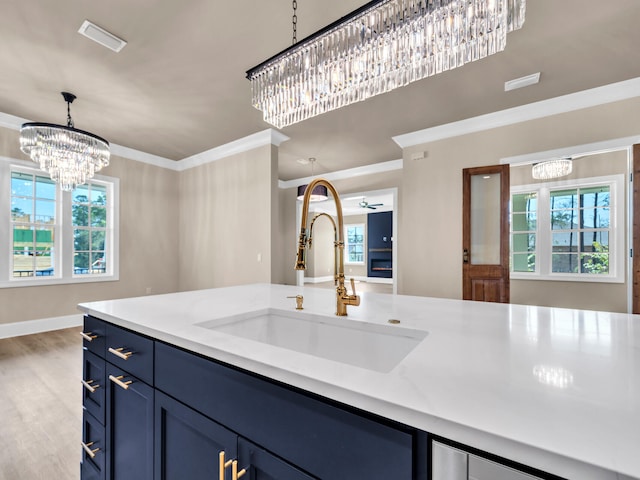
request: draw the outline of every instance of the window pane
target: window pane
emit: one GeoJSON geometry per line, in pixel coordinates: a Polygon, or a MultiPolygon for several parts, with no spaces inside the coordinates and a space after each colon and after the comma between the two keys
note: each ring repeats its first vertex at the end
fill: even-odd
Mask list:
{"type": "Polygon", "coordinates": [[[89,226],[89,207],[86,205],[74,204],[72,208],[72,218],[73,218],[72,222],[73,226],[89,226]]]}
{"type": "Polygon", "coordinates": [[[578,200],[577,189],[571,189],[569,190],[559,190],[550,192],[550,207],[552,210],[557,209],[563,209],[578,208],[578,200]]]}
{"type": "Polygon", "coordinates": [[[581,207],[606,207],[610,206],[610,186],[599,186],[597,187],[593,187],[580,189],[581,199],[581,207]]]}
{"type": "Polygon", "coordinates": [[[74,250],[79,251],[86,251],[90,250],[90,241],[89,230],[83,229],[74,229],[74,250]]]}
{"type": "Polygon", "coordinates": [[[537,216],[536,212],[530,212],[526,213],[520,213],[512,215],[512,231],[523,231],[536,230],[537,226],[537,216]]]}
{"type": "Polygon", "coordinates": [[[552,256],[552,272],[557,273],[578,273],[578,269],[579,265],[578,260],[579,254],[564,254],[560,253],[558,254],[554,253],[552,256]]]}
{"type": "Polygon", "coordinates": [[[56,205],[55,201],[45,200],[36,200],[36,206],[35,223],[48,224],[53,224],[55,221],[55,211],[56,205]]]}
{"type": "Polygon", "coordinates": [[[512,266],[514,272],[535,272],[535,258],[536,258],[534,254],[514,254],[512,260],[513,264],[512,266]]]}
{"type": "Polygon", "coordinates": [[[512,195],[512,212],[520,212],[537,211],[537,193],[533,192],[529,192],[531,193],[518,194],[512,195]]]}
{"type": "Polygon", "coordinates": [[[74,256],[74,274],[89,274],[90,256],[90,252],[76,252],[74,256]]]}
{"type": "Polygon", "coordinates": [[[11,208],[12,220],[16,222],[20,222],[27,223],[31,222],[33,218],[33,202],[32,198],[12,197],[11,204],[11,208]]]}
{"type": "Polygon", "coordinates": [[[107,204],[106,190],[106,186],[101,185],[91,184],[91,198],[90,198],[92,205],[103,205],[103,206],[107,204]]]}
{"type": "Polygon", "coordinates": [[[609,274],[609,253],[594,253],[592,254],[583,254],[581,257],[581,272],[589,274],[609,274]]]}
{"type": "Polygon", "coordinates": [[[56,196],[56,188],[55,184],[49,177],[36,176],[36,190],[35,197],[42,199],[55,200],[56,196]]]}
{"type": "Polygon", "coordinates": [[[90,214],[90,225],[93,227],[106,227],[106,208],[98,207],[91,207],[90,214]]]}
{"type": "Polygon", "coordinates": [[[92,252],[91,257],[91,273],[106,273],[105,251],[101,251],[99,252],[92,252]]]}
{"type": "Polygon", "coordinates": [[[574,229],[578,227],[577,220],[577,210],[561,210],[557,211],[551,211],[551,227],[554,231],[558,229],[565,230],[574,229]]]}
{"type": "Polygon", "coordinates": [[[536,234],[512,234],[512,250],[515,252],[530,252],[535,251],[536,234]]]}
{"type": "Polygon", "coordinates": [[[554,253],[559,252],[565,252],[565,253],[578,251],[578,238],[579,236],[577,232],[564,232],[560,233],[554,233],[552,236],[552,250],[554,253]]]}
{"type": "Polygon", "coordinates": [[[91,231],[91,250],[101,250],[101,251],[105,249],[105,235],[106,235],[104,230],[97,231],[91,231]]]}
{"type": "Polygon", "coordinates": [[[582,212],[583,217],[582,220],[582,228],[608,228],[610,225],[610,208],[593,208],[591,209],[584,209],[582,212]]]}
{"type": "Polygon", "coordinates": [[[81,185],[74,189],[72,194],[73,202],[78,203],[89,203],[89,185],[81,185]]]}
{"type": "Polygon", "coordinates": [[[581,233],[581,252],[608,252],[609,246],[609,231],[594,231],[592,232],[587,232],[581,233]]]}
{"type": "Polygon", "coordinates": [[[33,175],[17,172],[12,172],[11,177],[11,183],[12,195],[17,196],[26,196],[30,197],[33,196],[33,175]]]}

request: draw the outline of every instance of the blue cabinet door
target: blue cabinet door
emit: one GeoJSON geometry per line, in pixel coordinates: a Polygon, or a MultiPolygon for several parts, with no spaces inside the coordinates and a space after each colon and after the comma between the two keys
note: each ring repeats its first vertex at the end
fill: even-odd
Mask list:
{"type": "Polygon", "coordinates": [[[154,390],[148,385],[107,362],[107,375],[106,430],[109,453],[107,464],[107,479],[112,480],[153,480],[153,451],[154,419],[153,415],[154,401],[154,390]],[[126,389],[116,383],[112,378],[116,378],[127,387],[126,389]]]}
{"type": "MultiPolygon", "coordinates": [[[[155,404],[155,480],[219,479],[219,468],[220,452],[224,452],[226,461],[237,459],[237,435],[213,421],[161,392],[156,391],[155,404]]],[[[226,469],[226,478],[231,478],[231,466],[226,469]]]]}
{"type": "Polygon", "coordinates": [[[244,468],[247,472],[247,478],[253,480],[311,480],[316,478],[301,471],[264,450],[252,443],[242,438],[239,438],[238,445],[239,470],[244,468]]]}

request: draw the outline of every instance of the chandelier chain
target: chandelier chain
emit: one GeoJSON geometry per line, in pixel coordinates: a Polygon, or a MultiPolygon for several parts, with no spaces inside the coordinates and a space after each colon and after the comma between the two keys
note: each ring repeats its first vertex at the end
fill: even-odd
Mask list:
{"type": "Polygon", "coordinates": [[[292,7],[293,11],[292,20],[292,44],[298,43],[297,42],[297,0],[292,0],[292,7]]]}

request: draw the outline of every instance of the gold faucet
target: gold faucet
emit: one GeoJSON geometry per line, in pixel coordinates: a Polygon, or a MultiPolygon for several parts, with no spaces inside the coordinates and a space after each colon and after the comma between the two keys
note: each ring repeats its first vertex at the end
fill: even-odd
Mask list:
{"type": "Polygon", "coordinates": [[[351,283],[353,294],[349,295],[344,283],[344,228],[343,215],[341,203],[339,196],[335,188],[329,181],[320,178],[313,180],[308,184],[303,198],[302,217],[295,269],[300,270],[306,270],[306,250],[308,243],[310,247],[309,239],[306,228],[309,210],[310,195],[317,185],[324,185],[330,191],[334,200],[336,207],[338,222],[337,229],[334,223],[334,232],[337,232],[334,251],[334,264],[336,271],[334,276],[337,284],[336,291],[336,315],[341,316],[347,316],[347,305],[358,306],[360,303],[360,298],[355,292],[355,284],[352,278],[351,283]]]}

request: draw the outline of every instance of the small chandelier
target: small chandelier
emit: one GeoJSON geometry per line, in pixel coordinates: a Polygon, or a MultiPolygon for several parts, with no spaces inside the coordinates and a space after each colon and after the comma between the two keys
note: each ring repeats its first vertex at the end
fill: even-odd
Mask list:
{"type": "Polygon", "coordinates": [[[463,65],[505,50],[507,33],[520,28],[524,24],[526,0],[374,0],[299,42],[295,42],[296,18],[294,1],[294,45],[248,71],[246,75],[252,84],[252,104],[263,113],[264,121],[280,128],[406,85],[410,83],[463,65]]]}
{"type": "MultiPolygon", "coordinates": [[[[328,200],[328,190],[326,186],[322,185],[316,185],[313,190],[308,201],[313,202],[320,202],[328,200]]],[[[314,175],[313,172],[316,159],[317,158],[311,157],[308,159],[302,159],[297,162],[303,165],[310,164],[311,166],[311,177],[313,178],[314,175]]],[[[300,202],[303,200],[308,184],[307,184],[297,186],[297,198],[300,202]]]]}
{"type": "Polygon", "coordinates": [[[545,180],[557,178],[569,175],[572,171],[572,160],[569,158],[562,158],[558,159],[554,159],[537,163],[532,166],[532,176],[534,179],[545,180]]]}
{"type": "Polygon", "coordinates": [[[75,100],[76,96],[67,92],[60,92],[67,103],[67,126],[35,122],[22,124],[20,135],[20,150],[30,157],[32,161],[39,164],[40,169],[47,172],[52,180],[60,184],[61,190],[70,191],[93,177],[96,172],[109,164],[110,153],[109,142],[99,136],[75,128],[70,112],[70,104],[75,100]]]}

